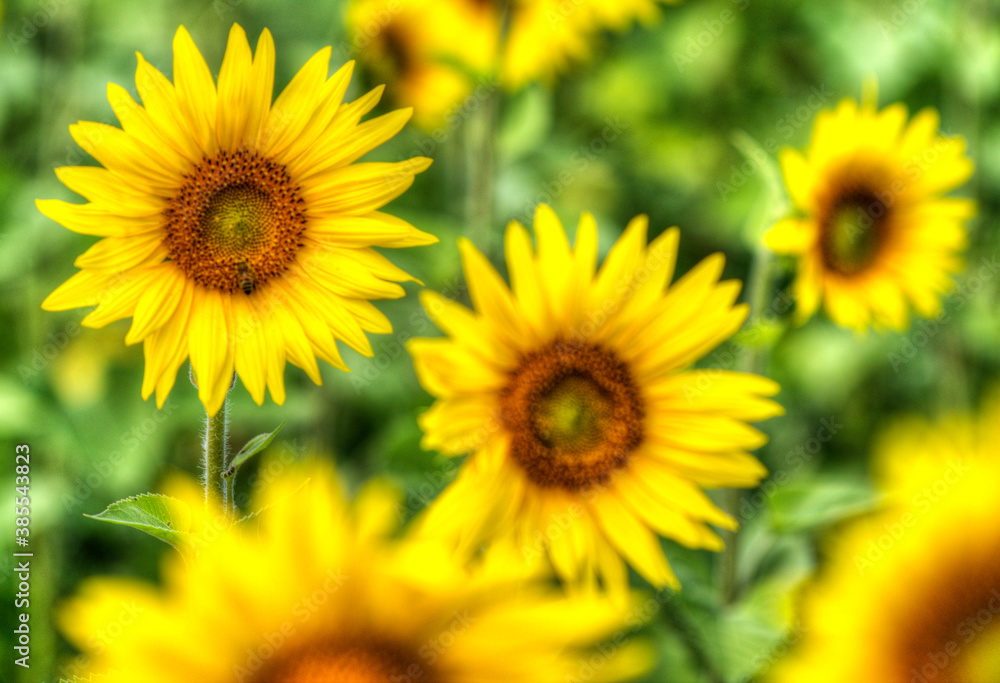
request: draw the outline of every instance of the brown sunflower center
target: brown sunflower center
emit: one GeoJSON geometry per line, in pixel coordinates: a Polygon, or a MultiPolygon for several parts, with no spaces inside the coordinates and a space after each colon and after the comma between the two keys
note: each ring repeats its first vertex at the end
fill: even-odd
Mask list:
{"type": "Polygon", "coordinates": [[[625,466],[631,453],[642,441],[643,403],[627,366],[612,353],[596,345],[572,343],[560,340],[524,357],[501,393],[501,420],[511,436],[511,454],[534,482],[540,486],[579,490],[607,481],[614,471],[625,466]]]}
{"type": "Polygon", "coordinates": [[[300,246],[306,220],[304,206],[299,190],[282,166],[250,152],[241,150],[233,153],[225,152],[204,160],[190,173],[163,213],[165,241],[170,257],[187,276],[202,286],[227,292],[242,291],[249,294],[272,278],[280,276],[292,262],[300,246]]]}
{"type": "Polygon", "coordinates": [[[877,196],[876,192],[866,189],[855,189],[842,194],[830,203],[826,210],[821,213],[820,228],[820,242],[825,265],[830,269],[845,275],[852,275],[862,271],[872,264],[879,252],[884,241],[889,222],[890,207],[877,196]]]}
{"type": "Polygon", "coordinates": [[[907,603],[899,622],[900,671],[906,673],[906,680],[924,680],[936,683],[952,682],[977,683],[1000,680],[1000,579],[1000,537],[993,533],[980,539],[978,548],[971,548],[967,554],[935,559],[942,566],[936,579],[938,585],[926,586],[920,598],[907,603]]]}
{"type": "Polygon", "coordinates": [[[335,681],[349,681],[353,683],[392,683],[396,681],[419,680],[423,683],[433,683],[437,679],[427,665],[411,654],[396,645],[376,642],[333,642],[288,652],[278,649],[273,658],[263,662],[252,678],[253,683],[329,683],[335,681]]]}
{"type": "Polygon", "coordinates": [[[408,38],[403,30],[391,25],[383,30],[381,34],[383,45],[383,50],[389,63],[387,67],[391,73],[398,75],[407,73],[413,64],[412,50],[408,38]]]}

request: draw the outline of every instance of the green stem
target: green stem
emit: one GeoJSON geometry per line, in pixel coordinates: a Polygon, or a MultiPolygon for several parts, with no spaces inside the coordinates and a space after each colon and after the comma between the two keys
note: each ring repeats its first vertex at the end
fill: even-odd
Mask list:
{"type": "MultiPolygon", "coordinates": [[[[496,139],[503,90],[499,84],[503,74],[495,70],[487,93],[477,109],[465,123],[465,145],[467,177],[466,206],[467,229],[470,240],[490,259],[494,256],[494,238],[493,221],[495,214],[495,201],[494,188],[496,172],[496,139]]],[[[500,0],[495,7],[500,28],[498,43],[501,54],[506,41],[509,24],[509,0],[500,0]]]]}
{"type": "MultiPolygon", "coordinates": [[[[764,230],[789,212],[788,200],[784,192],[780,172],[768,155],[753,138],[741,131],[736,131],[733,136],[733,143],[745,157],[756,165],[761,174],[767,193],[760,210],[748,221],[747,234],[753,246],[753,256],[747,282],[747,302],[750,307],[749,327],[762,324],[762,315],[768,306],[768,298],[774,294],[772,284],[776,263],[773,254],[763,243],[764,230]]],[[[725,543],[720,562],[720,591],[723,604],[731,604],[738,597],[737,570],[738,541],[736,532],[725,531],[721,534],[725,543]]],[[[774,340],[743,347],[736,365],[736,370],[764,375],[766,360],[774,340]]],[[[737,519],[742,497],[742,489],[728,489],[721,492],[721,505],[723,510],[737,519]]]]}
{"type": "Polygon", "coordinates": [[[204,442],[204,483],[206,504],[210,503],[213,499],[221,502],[223,509],[228,510],[230,505],[231,495],[231,483],[223,478],[222,474],[228,466],[230,455],[228,445],[228,398],[214,417],[206,416],[206,422],[204,442]]]}
{"type": "Polygon", "coordinates": [[[467,228],[470,239],[486,256],[491,258],[493,249],[494,184],[496,159],[494,143],[496,132],[499,104],[499,91],[494,88],[485,97],[479,108],[466,123],[466,162],[468,183],[466,209],[467,228]]]}
{"type": "MultiPolygon", "coordinates": [[[[748,294],[747,299],[751,310],[750,327],[760,324],[760,317],[767,304],[767,298],[772,292],[771,284],[774,261],[771,252],[761,244],[755,248],[748,279],[748,294]]],[[[723,604],[731,604],[738,596],[737,572],[738,536],[736,531],[726,531],[722,533],[725,544],[720,561],[720,590],[723,604]]],[[[767,352],[771,349],[765,344],[744,347],[735,368],[742,372],[760,374],[764,372],[767,352]]],[[[743,493],[742,489],[725,489],[721,495],[722,509],[737,520],[743,493]]]]}

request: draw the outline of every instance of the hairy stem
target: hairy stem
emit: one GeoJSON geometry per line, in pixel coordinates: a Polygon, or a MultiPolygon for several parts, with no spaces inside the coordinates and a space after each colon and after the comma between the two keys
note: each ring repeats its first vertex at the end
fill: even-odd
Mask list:
{"type": "Polygon", "coordinates": [[[206,421],[204,441],[204,483],[206,504],[210,503],[213,499],[221,503],[224,509],[229,510],[231,495],[231,485],[227,480],[223,479],[222,474],[228,466],[230,455],[228,445],[228,398],[214,417],[206,417],[206,421]]]}

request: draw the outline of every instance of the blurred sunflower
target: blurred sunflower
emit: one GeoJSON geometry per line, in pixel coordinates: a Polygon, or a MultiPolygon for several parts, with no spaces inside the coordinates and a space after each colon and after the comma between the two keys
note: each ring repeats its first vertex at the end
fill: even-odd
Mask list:
{"type": "Polygon", "coordinates": [[[394,96],[398,101],[414,108],[414,122],[428,131],[444,125],[449,114],[456,109],[474,88],[478,79],[488,79],[493,69],[499,36],[497,9],[492,3],[450,0],[355,0],[348,6],[347,21],[352,40],[362,62],[369,66],[378,80],[393,84],[394,96]]]}
{"type": "MultiPolygon", "coordinates": [[[[623,627],[625,610],[596,597],[569,598],[553,591],[508,553],[497,553],[470,572],[440,546],[408,536],[393,540],[400,500],[385,483],[369,483],[352,507],[341,500],[340,485],[329,467],[316,463],[306,468],[294,467],[270,482],[262,493],[254,534],[230,527],[188,564],[172,553],[165,565],[163,589],[125,578],[90,578],[58,612],[58,624],[70,640],[93,658],[89,673],[105,674],[107,682],[291,683],[419,680],[446,683],[567,680],[592,645],[623,627]],[[112,621],[120,627],[114,640],[101,639],[112,621]],[[130,624],[119,623],[122,604],[129,605],[130,624]]],[[[620,680],[642,673],[650,666],[650,654],[642,643],[619,642],[599,672],[598,680],[620,680]]]]}
{"type": "Polygon", "coordinates": [[[618,591],[628,585],[622,556],[655,586],[677,585],[654,531],[692,548],[722,549],[722,541],[705,523],[735,529],[736,521],[713,505],[701,487],[754,487],[766,470],[748,451],[767,441],[763,434],[746,423],[781,414],[781,406],[764,397],[778,392],[775,382],[749,373],[684,369],[741,328],[748,306],[733,306],[741,288],[738,281],[719,281],[725,258],[711,255],[670,287],[680,233],[672,228],[646,246],[647,218],[634,218],[597,272],[597,226],[589,213],[581,217],[573,250],[553,210],[542,204],[535,213],[536,254],[525,227],[513,221],[506,232],[506,256],[514,291],[510,290],[483,255],[465,240],[459,244],[475,312],[430,291],[422,292],[423,307],[449,338],[412,340],[409,346],[421,384],[439,400],[420,419],[424,447],[454,456],[473,453],[455,480],[433,504],[422,523],[425,532],[448,536],[469,551],[493,535],[512,535],[526,556],[549,556],[561,578],[591,586],[601,576],[606,587],[618,591]]]}
{"type": "MultiPolygon", "coordinates": [[[[650,24],[659,17],[658,0],[578,0],[570,3],[565,0],[511,0],[509,29],[501,58],[501,80],[508,89],[517,90],[528,82],[538,80],[549,83],[558,75],[568,70],[571,65],[589,60],[600,33],[606,30],[625,31],[637,20],[650,24]]],[[[668,4],[675,4],[680,0],[659,0],[668,4]]]]}
{"type": "Polygon", "coordinates": [[[997,496],[1000,462],[996,457],[996,444],[1000,436],[1000,401],[993,400],[980,418],[954,417],[932,424],[911,420],[890,430],[881,440],[875,455],[888,505],[879,514],[855,522],[836,537],[827,554],[828,562],[814,585],[805,590],[801,646],[776,670],[776,681],[885,681],[913,683],[985,683],[1000,680],[1000,523],[1000,500],[997,496]]]}
{"type": "Polygon", "coordinates": [[[941,196],[965,182],[973,172],[973,164],[965,155],[964,139],[940,137],[938,113],[928,108],[907,123],[907,110],[899,103],[877,112],[872,98],[861,104],[846,98],[832,111],[822,111],[815,120],[811,143],[805,155],[787,148],[780,155],[785,184],[800,215],[781,220],[764,237],[773,251],[798,257],[798,274],[794,286],[798,318],[803,321],[813,314],[822,300],[829,315],[839,325],[862,331],[869,326],[902,330],[908,326],[908,302],[921,316],[934,316],[940,311],[940,295],[952,286],[950,275],[963,268],[957,253],[966,247],[965,221],[974,215],[976,207],[973,200],[941,196]]]}
{"type": "Polygon", "coordinates": [[[82,206],[55,200],[38,200],[40,211],[75,232],[104,237],[74,262],[82,270],[58,288],[42,304],[47,311],[98,305],[82,322],[93,328],[132,316],[126,344],[143,342],[146,362],[142,393],[146,399],[155,389],[160,406],[173,386],[179,365],[190,355],[201,399],[212,416],[221,408],[235,369],[258,405],[264,400],[265,384],[276,402],[283,403],[285,360],[302,367],[316,383],[322,383],[316,357],[346,371],[335,341],[341,340],[361,353],[372,355],[365,332],[390,332],[391,324],[367,299],[396,298],[405,294],[397,283],[413,279],[370,247],[403,247],[433,243],[437,239],[377,209],[406,190],[431,161],[422,157],[395,163],[351,163],[398,132],[410,117],[410,110],[395,111],[360,124],[358,120],[378,103],[382,87],[349,104],[341,103],[354,68],[351,62],[327,79],[330,47],[319,52],[304,66],[272,105],[275,45],[265,29],[252,56],[244,31],[233,25],[217,84],[187,31],[181,26],[174,39],[174,84],[139,56],[136,82],[142,107],[120,86],[109,85],[109,99],[123,129],[85,121],[70,127],[74,139],[104,166],[57,168],[58,179],[91,202],[82,206]]]}
{"type": "Polygon", "coordinates": [[[377,79],[396,84],[393,91],[399,102],[415,108],[415,122],[425,129],[439,128],[479,84],[491,87],[495,77],[509,90],[516,90],[535,80],[550,82],[573,64],[588,59],[599,33],[606,29],[625,31],[636,19],[649,24],[659,16],[657,0],[629,0],[623,3],[606,0],[513,0],[507,7],[508,16],[503,16],[503,3],[472,0],[353,0],[348,9],[348,23],[353,43],[362,62],[370,66],[377,79]]]}

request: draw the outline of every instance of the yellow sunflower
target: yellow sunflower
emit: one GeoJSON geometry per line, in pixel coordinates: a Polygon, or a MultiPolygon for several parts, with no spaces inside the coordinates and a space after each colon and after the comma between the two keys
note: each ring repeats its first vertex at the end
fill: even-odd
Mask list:
{"type": "Polygon", "coordinates": [[[766,236],[766,243],[774,252],[796,256],[799,270],[794,286],[799,320],[805,320],[815,312],[822,300],[830,317],[839,325],[862,331],[868,327],[906,329],[909,304],[922,316],[935,316],[940,310],[940,295],[952,286],[950,275],[963,267],[957,254],[966,246],[965,221],[974,215],[976,207],[972,200],[941,196],[969,179],[974,165],[965,155],[964,139],[939,136],[939,117],[933,109],[923,110],[908,123],[906,107],[896,103],[879,112],[871,100],[862,105],[846,98],[832,111],[822,111],[816,119],[807,153],[785,148],[780,157],[785,182],[798,213],[777,223],[766,236]]]}
{"type": "Polygon", "coordinates": [[[446,124],[448,116],[458,108],[479,82],[488,84],[493,69],[499,36],[498,9],[493,3],[450,0],[353,0],[348,8],[347,21],[352,42],[362,63],[368,65],[379,80],[394,84],[394,97],[401,103],[415,108],[414,121],[424,129],[436,129],[446,124]]]}
{"type": "MultiPolygon", "coordinates": [[[[502,79],[506,87],[515,90],[534,80],[549,82],[572,65],[589,59],[601,31],[608,30],[625,31],[637,19],[648,24],[658,18],[659,10],[657,0],[577,0],[569,2],[565,0],[512,0],[509,31],[502,55],[502,79]]],[[[672,4],[680,0],[660,0],[672,4]]]]}
{"type": "Polygon", "coordinates": [[[884,681],[888,683],[991,683],[1000,679],[1000,500],[997,496],[1000,467],[995,448],[1000,436],[1000,402],[993,401],[980,418],[954,417],[932,424],[911,421],[890,430],[875,453],[888,503],[882,512],[852,524],[833,541],[818,580],[804,594],[801,646],[776,670],[777,681],[884,681]]]}
{"type": "Polygon", "coordinates": [[[415,121],[427,130],[445,125],[448,118],[478,86],[494,87],[493,77],[509,90],[516,90],[533,81],[550,82],[571,65],[588,59],[600,32],[607,29],[625,31],[636,19],[649,24],[658,16],[657,0],[629,0],[621,3],[608,0],[515,0],[509,3],[508,16],[503,18],[500,3],[471,0],[353,0],[348,10],[348,26],[360,59],[382,80],[398,84],[395,93],[401,103],[415,107],[415,121]]]}
{"type": "Polygon", "coordinates": [[[405,247],[437,241],[406,222],[377,210],[406,190],[431,161],[421,157],[395,163],[351,163],[397,133],[410,117],[410,110],[395,111],[359,124],[381,97],[381,87],[350,103],[342,103],[354,65],[350,62],[328,78],[330,47],[315,54],[272,104],[275,53],[271,34],[265,29],[252,56],[243,28],[233,25],[217,84],[187,31],[181,26],[174,39],[173,84],[139,55],[136,82],[142,107],[121,87],[109,84],[109,101],[123,128],[85,121],[70,127],[74,139],[104,167],[57,168],[59,180],[90,201],[82,206],[52,199],[37,202],[41,212],[73,231],[104,237],[74,262],[81,270],[43,301],[47,311],[98,305],[82,322],[93,328],[132,316],[126,344],[143,343],[146,362],[142,393],[146,399],[155,389],[160,406],[173,386],[179,366],[190,356],[201,399],[212,416],[220,408],[236,371],[258,405],[264,400],[265,384],[276,402],[283,403],[285,360],[303,368],[316,383],[322,383],[316,357],[346,371],[336,344],[338,339],[363,354],[372,354],[365,332],[389,333],[391,324],[368,300],[404,296],[399,283],[412,279],[371,247],[405,247]]]}
{"type": "Polygon", "coordinates": [[[335,681],[433,681],[439,683],[562,682],[581,668],[580,659],[600,655],[597,680],[621,680],[644,672],[651,662],[646,646],[619,638],[601,654],[589,648],[610,635],[624,632],[625,610],[595,596],[568,598],[526,571],[516,557],[501,551],[472,570],[459,566],[453,556],[435,543],[406,536],[395,538],[400,498],[381,481],[369,484],[350,507],[341,497],[340,486],[329,467],[315,463],[305,470],[294,466],[267,484],[259,502],[263,508],[251,533],[228,528],[187,564],[173,553],[165,562],[163,588],[126,578],[90,578],[58,612],[57,622],[70,641],[92,658],[83,675],[104,674],[106,683],[189,683],[329,683],[335,681]]]}
{"type": "Polygon", "coordinates": [[[535,213],[536,253],[525,227],[513,221],[506,232],[506,258],[513,285],[512,292],[482,254],[466,240],[459,244],[474,311],[426,290],[422,295],[423,306],[448,338],[412,340],[409,346],[421,384],[439,400],[420,419],[424,447],[454,456],[472,453],[453,483],[434,502],[422,524],[428,534],[443,534],[469,550],[493,535],[511,535],[526,557],[549,557],[561,578],[591,586],[601,576],[606,587],[620,591],[627,583],[622,556],[655,586],[677,585],[654,531],[693,548],[721,549],[722,541],[705,523],[733,529],[737,522],[714,505],[701,488],[755,486],[766,470],[748,451],[765,443],[764,435],[746,423],[781,414],[781,406],[766,398],[779,390],[775,383],[758,375],[686,368],[739,329],[748,313],[746,304],[733,306],[741,288],[739,281],[719,281],[724,261],[721,253],[710,256],[672,285],[679,230],[670,229],[646,246],[647,218],[634,218],[597,271],[597,227],[589,213],[581,218],[572,250],[557,216],[544,204],[535,213]]]}

